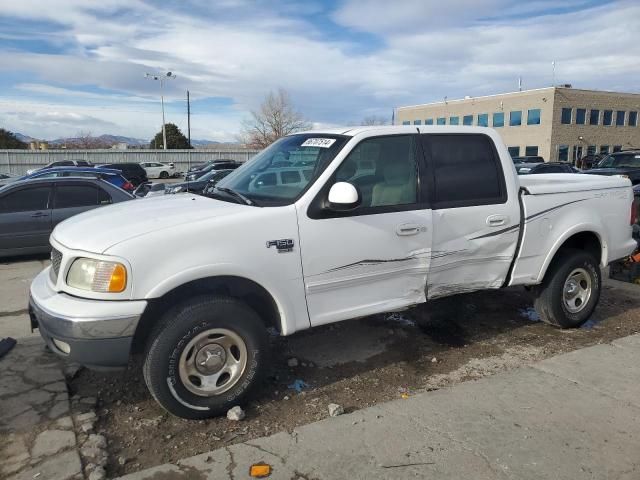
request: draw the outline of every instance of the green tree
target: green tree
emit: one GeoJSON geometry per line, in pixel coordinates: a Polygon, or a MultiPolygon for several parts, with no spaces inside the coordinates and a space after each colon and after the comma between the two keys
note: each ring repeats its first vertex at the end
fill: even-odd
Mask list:
{"type": "Polygon", "coordinates": [[[18,139],[13,133],[7,130],[0,128],[0,149],[27,149],[27,144],[18,139]]]}
{"type": "MultiPolygon", "coordinates": [[[[190,149],[188,140],[186,137],[174,123],[166,123],[165,125],[167,144],[167,149],[190,149]]],[[[163,149],[163,135],[161,129],[150,142],[150,148],[163,149]]]]}

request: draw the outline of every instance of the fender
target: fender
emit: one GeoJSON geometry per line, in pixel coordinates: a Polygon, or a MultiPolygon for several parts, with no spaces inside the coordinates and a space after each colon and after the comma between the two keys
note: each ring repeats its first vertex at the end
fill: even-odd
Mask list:
{"type": "Polygon", "coordinates": [[[581,233],[591,233],[595,234],[599,241],[601,246],[601,259],[600,266],[604,268],[608,265],[608,253],[607,242],[604,240],[604,236],[601,232],[601,226],[590,223],[581,223],[573,226],[562,234],[554,243],[543,263],[537,277],[537,282],[540,283],[543,279],[550,264],[558,251],[567,240],[574,235],[581,233]]]}
{"type": "Polygon", "coordinates": [[[281,320],[281,329],[282,335],[289,335],[298,330],[310,328],[310,324],[302,278],[288,281],[280,280],[278,284],[270,283],[264,278],[255,275],[256,271],[237,264],[227,263],[201,265],[182,271],[165,279],[145,294],[144,299],[159,298],[174,289],[189,282],[213,277],[228,276],[240,277],[251,281],[263,287],[275,301],[281,320]]]}

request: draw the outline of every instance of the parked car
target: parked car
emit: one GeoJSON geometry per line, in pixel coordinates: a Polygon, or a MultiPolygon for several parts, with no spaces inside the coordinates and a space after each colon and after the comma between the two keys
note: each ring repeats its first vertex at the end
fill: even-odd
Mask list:
{"type": "Polygon", "coordinates": [[[515,165],[518,174],[535,174],[558,173],[580,173],[580,170],[576,169],[573,165],[567,162],[546,162],[544,163],[537,163],[533,164],[527,163],[515,165]]]}
{"type": "Polygon", "coordinates": [[[576,167],[580,168],[582,170],[587,170],[592,168],[601,161],[604,157],[604,155],[598,154],[588,154],[579,159],[576,163],[576,167]]]}
{"type": "Polygon", "coordinates": [[[41,168],[31,169],[27,170],[27,175],[35,172],[36,171],[41,170],[58,167],[91,167],[94,165],[90,162],[85,160],[78,159],[80,160],[67,160],[55,161],[48,164],[41,168]]]}
{"type": "Polygon", "coordinates": [[[517,157],[512,157],[513,163],[516,164],[520,164],[524,163],[531,164],[540,163],[544,163],[544,158],[540,156],[515,156],[517,157]]]}
{"type": "Polygon", "coordinates": [[[49,252],[50,248],[49,237],[53,229],[62,221],[80,213],[105,205],[126,201],[134,198],[131,194],[101,179],[58,177],[21,180],[0,188],[0,257],[49,252]]]}
{"type": "Polygon", "coordinates": [[[201,170],[211,165],[212,165],[220,163],[241,163],[231,159],[218,159],[216,160],[211,160],[193,165],[188,169],[188,173],[196,171],[201,170]]]}
{"type": "Polygon", "coordinates": [[[316,326],[420,305],[425,317],[445,314],[440,303],[447,295],[514,286],[533,286],[534,305],[543,321],[563,328],[580,326],[591,317],[601,295],[601,268],[635,250],[630,221],[633,211],[631,182],[625,178],[573,175],[550,182],[538,175],[515,176],[512,161],[497,132],[490,128],[380,126],[298,133],[283,137],[220,182],[211,198],[193,195],[170,195],[156,201],[136,201],[70,219],[57,227],[50,238],[57,260],[34,279],[30,288],[29,317],[53,352],[70,361],[96,367],[127,367],[131,351],[144,353],[144,379],[154,398],[171,414],[197,420],[225,413],[230,407],[246,403],[268,370],[269,330],[285,336],[316,326]],[[257,176],[267,173],[280,153],[303,153],[313,173],[305,182],[280,182],[253,191],[257,176]],[[369,175],[358,171],[360,164],[368,162],[369,175]]]}
{"type": "Polygon", "coordinates": [[[148,178],[154,178],[167,179],[171,177],[175,177],[178,173],[173,163],[168,164],[155,162],[144,162],[139,164],[146,172],[148,178]]]}
{"type": "Polygon", "coordinates": [[[211,196],[215,195],[215,191],[219,182],[234,170],[224,170],[219,172],[225,174],[218,176],[211,177],[203,189],[202,194],[206,196],[211,196]]]}
{"type": "Polygon", "coordinates": [[[634,186],[640,182],[640,150],[626,151],[613,153],[605,157],[596,165],[585,173],[597,175],[620,175],[629,178],[634,186]]]}
{"type": "Polygon", "coordinates": [[[25,180],[39,178],[77,177],[99,178],[108,182],[131,193],[135,188],[131,182],[124,178],[119,170],[96,167],[55,167],[43,170],[40,170],[28,175],[21,177],[20,180],[25,180]]]}
{"type": "Polygon", "coordinates": [[[116,163],[110,164],[100,165],[100,167],[118,170],[122,172],[122,175],[134,185],[134,187],[138,187],[139,185],[148,181],[147,173],[143,167],[137,163],[116,163]]]}
{"type": "Polygon", "coordinates": [[[204,188],[210,183],[214,185],[234,170],[211,170],[211,171],[198,178],[197,180],[189,182],[183,182],[174,184],[166,185],[166,194],[174,194],[184,192],[188,192],[200,194],[203,193],[204,188]]]}
{"type": "Polygon", "coordinates": [[[234,161],[223,161],[210,164],[202,169],[193,171],[189,173],[185,176],[185,181],[193,181],[201,177],[205,174],[213,170],[234,169],[238,168],[243,163],[234,161]]]}
{"type": "Polygon", "coordinates": [[[166,192],[166,184],[162,183],[156,183],[146,182],[137,187],[133,193],[137,197],[145,197],[145,198],[164,195],[166,192]]]}
{"type": "Polygon", "coordinates": [[[12,182],[18,180],[19,176],[7,173],[0,173],[0,186],[2,186],[12,182]]]}

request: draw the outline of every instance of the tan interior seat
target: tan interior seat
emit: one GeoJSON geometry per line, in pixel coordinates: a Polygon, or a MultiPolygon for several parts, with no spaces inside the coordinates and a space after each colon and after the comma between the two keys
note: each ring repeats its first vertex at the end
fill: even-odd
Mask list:
{"type": "Polygon", "coordinates": [[[384,180],[376,184],[373,188],[371,206],[378,206],[399,205],[415,203],[416,199],[416,191],[415,172],[407,162],[395,162],[386,165],[384,168],[384,180]]]}

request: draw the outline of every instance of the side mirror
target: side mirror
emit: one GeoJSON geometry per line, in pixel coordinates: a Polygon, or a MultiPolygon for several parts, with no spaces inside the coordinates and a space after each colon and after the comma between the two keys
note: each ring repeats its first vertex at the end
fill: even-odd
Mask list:
{"type": "Polygon", "coordinates": [[[347,182],[338,182],[331,186],[328,196],[328,200],[329,208],[338,211],[346,211],[354,209],[359,205],[361,200],[358,191],[355,186],[347,182]]]}

